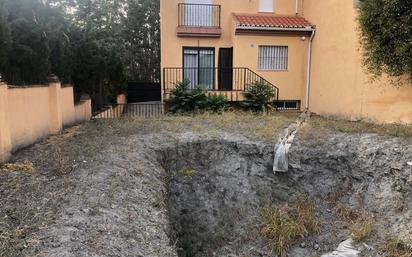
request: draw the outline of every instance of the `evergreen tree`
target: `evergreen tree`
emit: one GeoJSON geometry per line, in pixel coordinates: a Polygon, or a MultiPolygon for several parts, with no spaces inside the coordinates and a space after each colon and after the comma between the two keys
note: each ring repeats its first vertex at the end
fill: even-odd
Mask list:
{"type": "Polygon", "coordinates": [[[12,41],[10,28],[10,24],[8,22],[8,9],[6,8],[6,4],[4,0],[0,0],[0,72],[5,70],[6,67],[8,63],[8,53],[10,49],[12,41]]]}

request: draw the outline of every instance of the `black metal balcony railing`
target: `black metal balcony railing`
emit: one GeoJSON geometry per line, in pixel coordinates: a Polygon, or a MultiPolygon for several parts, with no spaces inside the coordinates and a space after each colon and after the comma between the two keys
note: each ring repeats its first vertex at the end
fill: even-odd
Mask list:
{"type": "Polygon", "coordinates": [[[256,82],[265,83],[272,87],[275,95],[274,101],[278,100],[279,94],[279,89],[274,85],[248,68],[192,68],[172,67],[163,69],[163,89],[166,94],[171,92],[175,88],[177,83],[187,80],[190,82],[190,88],[202,87],[210,91],[244,91],[256,82]]]}
{"type": "Polygon", "coordinates": [[[217,28],[221,28],[221,5],[195,4],[184,4],[180,3],[182,4],[178,4],[178,27],[198,27],[217,28]]]}

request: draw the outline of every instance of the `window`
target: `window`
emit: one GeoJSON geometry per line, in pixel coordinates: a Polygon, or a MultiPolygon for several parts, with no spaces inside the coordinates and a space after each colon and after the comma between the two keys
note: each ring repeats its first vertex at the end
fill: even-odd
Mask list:
{"type": "Polygon", "coordinates": [[[184,74],[184,78],[190,81],[190,87],[193,88],[200,86],[209,89],[213,89],[214,79],[214,63],[215,57],[213,48],[183,48],[183,60],[184,74]]]}
{"type": "Polygon", "coordinates": [[[258,68],[261,70],[271,70],[284,71],[288,69],[288,46],[259,46],[258,63],[258,68]]]}
{"type": "Polygon", "coordinates": [[[274,0],[259,0],[259,12],[274,12],[274,0]]]}
{"type": "Polygon", "coordinates": [[[277,102],[277,106],[279,110],[300,110],[300,101],[296,100],[289,100],[285,101],[279,101],[277,102]]]}

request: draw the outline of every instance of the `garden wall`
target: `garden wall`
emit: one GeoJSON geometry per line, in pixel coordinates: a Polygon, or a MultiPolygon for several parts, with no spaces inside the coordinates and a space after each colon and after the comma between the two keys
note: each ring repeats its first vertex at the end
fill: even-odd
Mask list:
{"type": "Polygon", "coordinates": [[[74,99],[72,86],[61,86],[60,82],[55,81],[45,85],[35,85],[24,87],[11,86],[0,81],[0,161],[4,161],[8,159],[12,152],[34,143],[39,140],[51,135],[60,133],[63,128],[83,121],[91,119],[91,100],[85,100],[75,104],[74,99]]]}

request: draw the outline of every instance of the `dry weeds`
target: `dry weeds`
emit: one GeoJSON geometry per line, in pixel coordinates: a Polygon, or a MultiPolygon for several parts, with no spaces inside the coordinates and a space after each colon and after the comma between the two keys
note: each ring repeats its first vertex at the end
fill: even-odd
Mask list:
{"type": "Polygon", "coordinates": [[[412,137],[412,125],[400,124],[382,124],[366,121],[351,121],[338,118],[334,117],[327,117],[313,116],[310,121],[308,126],[301,132],[301,136],[306,138],[311,137],[320,138],[324,137],[330,132],[339,132],[353,134],[360,134],[371,133],[380,135],[385,136],[391,136],[395,137],[408,138],[412,137]]]}
{"type": "Polygon", "coordinates": [[[35,173],[35,171],[36,171],[34,166],[33,163],[29,162],[25,161],[27,162],[17,163],[10,163],[0,164],[0,172],[16,172],[35,173]]]}
{"type": "Polygon", "coordinates": [[[382,248],[382,250],[385,254],[386,257],[412,257],[412,242],[407,242],[398,238],[394,236],[388,236],[386,239],[382,248]]]}
{"type": "Polygon", "coordinates": [[[316,215],[315,206],[313,202],[306,197],[304,197],[291,204],[280,205],[265,207],[262,212],[262,227],[261,231],[262,235],[267,241],[269,246],[274,253],[282,257],[287,256],[288,249],[298,240],[320,232],[320,222],[316,215]]]}
{"type": "Polygon", "coordinates": [[[105,133],[118,135],[125,137],[135,134],[164,133],[168,132],[172,133],[189,132],[215,134],[217,135],[223,132],[234,134],[239,134],[254,140],[260,140],[273,142],[277,142],[277,135],[288,125],[296,119],[297,115],[292,113],[257,114],[249,112],[244,112],[236,111],[234,112],[226,112],[222,114],[202,113],[204,114],[173,116],[165,116],[159,119],[151,119],[153,120],[141,119],[101,120],[96,121],[96,125],[99,129],[104,129],[105,133]]]}
{"type": "Polygon", "coordinates": [[[362,242],[369,238],[373,231],[375,223],[376,222],[375,217],[366,211],[360,210],[355,210],[348,208],[344,206],[338,206],[335,210],[339,217],[347,222],[347,226],[350,232],[350,237],[356,242],[362,242]]]}

